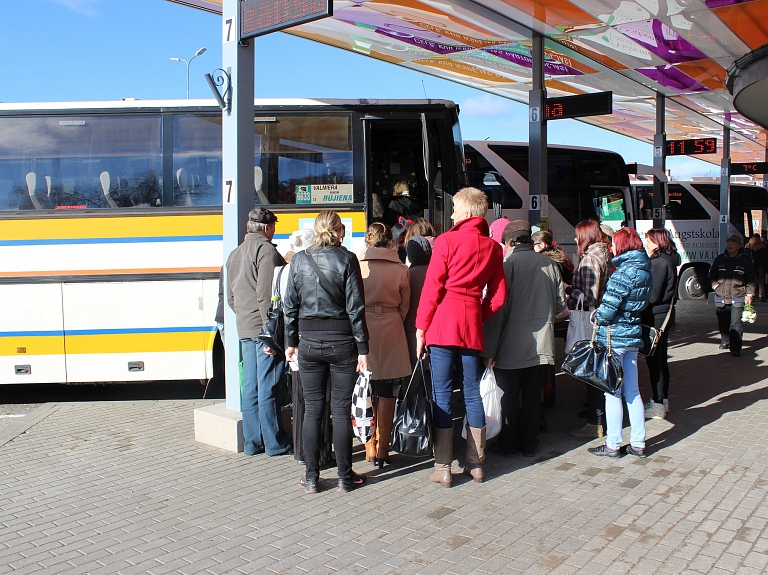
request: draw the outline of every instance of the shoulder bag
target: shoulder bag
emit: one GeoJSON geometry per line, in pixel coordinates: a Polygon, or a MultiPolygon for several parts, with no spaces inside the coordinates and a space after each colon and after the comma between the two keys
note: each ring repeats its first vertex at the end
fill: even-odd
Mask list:
{"type": "Polygon", "coordinates": [[[423,457],[431,457],[433,452],[433,443],[431,419],[432,415],[431,403],[427,395],[427,388],[426,373],[423,366],[423,359],[419,357],[408,386],[402,399],[398,399],[396,403],[396,415],[393,427],[392,450],[405,456],[423,457]],[[424,391],[420,391],[423,385],[424,391]]]}
{"type": "Polygon", "coordinates": [[[584,309],[584,294],[579,294],[576,305],[574,310],[569,310],[569,322],[565,342],[565,348],[566,353],[570,351],[576,342],[589,339],[590,316],[591,312],[584,309]]]}
{"type": "Polygon", "coordinates": [[[656,328],[645,324],[641,324],[642,333],[641,338],[643,342],[643,347],[638,350],[638,353],[645,356],[652,356],[655,352],[662,335],[666,330],[675,306],[676,301],[676,297],[673,297],[670,307],[660,328],[656,328]]]}
{"type": "Polygon", "coordinates": [[[276,279],[272,306],[267,310],[266,319],[257,338],[270,348],[277,352],[281,353],[285,351],[285,328],[282,297],[280,285],[281,279],[281,275],[287,266],[282,266],[279,271],[276,279]]]}
{"type": "Polygon", "coordinates": [[[591,339],[576,342],[564,361],[562,368],[568,374],[587,383],[600,390],[614,395],[620,390],[623,380],[623,370],[621,359],[612,350],[610,343],[610,326],[606,326],[607,336],[607,347],[595,341],[597,327],[595,323],[591,339]]]}

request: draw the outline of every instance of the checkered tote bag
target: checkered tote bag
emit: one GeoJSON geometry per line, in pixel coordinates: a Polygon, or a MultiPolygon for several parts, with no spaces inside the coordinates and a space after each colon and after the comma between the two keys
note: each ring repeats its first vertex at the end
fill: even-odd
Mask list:
{"type": "Polygon", "coordinates": [[[352,396],[351,419],[354,435],[364,444],[373,436],[375,424],[374,420],[372,403],[370,378],[371,376],[371,371],[361,371],[358,376],[352,396]]]}

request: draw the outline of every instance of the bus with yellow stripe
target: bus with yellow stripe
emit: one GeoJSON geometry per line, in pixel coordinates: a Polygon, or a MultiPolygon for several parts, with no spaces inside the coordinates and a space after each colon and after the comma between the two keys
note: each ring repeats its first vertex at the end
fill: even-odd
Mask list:
{"type": "MultiPolygon", "coordinates": [[[[222,241],[222,152],[221,111],[212,100],[146,101],[0,104],[0,383],[73,383],[193,379],[208,380],[214,376],[214,354],[221,350],[214,320],[218,299],[218,278],[225,258],[222,241]]],[[[320,209],[337,209],[347,229],[346,247],[359,254],[367,225],[373,218],[373,193],[386,202],[396,181],[404,181],[439,231],[450,227],[451,196],[466,183],[457,105],[441,100],[333,100],[296,99],[254,101],[254,205],[266,205],[279,216],[274,241],[285,254],[292,232],[311,225],[320,209]]]]}

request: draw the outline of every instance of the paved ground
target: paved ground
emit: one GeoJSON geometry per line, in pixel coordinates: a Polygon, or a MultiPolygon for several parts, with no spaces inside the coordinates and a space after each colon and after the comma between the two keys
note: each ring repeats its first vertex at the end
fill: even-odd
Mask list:
{"type": "MultiPolygon", "coordinates": [[[[482,486],[459,478],[450,491],[428,482],[429,462],[393,458],[394,466],[370,472],[371,484],[350,495],[332,491],[335,470],[324,471],[326,492],[306,496],[297,484],[302,470],[290,457],[239,456],[193,442],[192,410],[208,401],[183,400],[66,403],[45,403],[0,429],[0,573],[184,573],[389,573],[393,574],[548,573],[764,573],[768,564],[768,393],[767,349],[768,304],[757,304],[758,322],[751,327],[741,359],[718,351],[713,309],[702,303],[682,302],[672,337],[672,385],[670,418],[648,423],[650,458],[606,461],[588,454],[583,443],[567,435],[583,402],[583,385],[558,376],[558,405],[547,413],[550,426],[537,460],[488,458],[488,480],[482,486]]],[[[369,463],[356,461],[357,471],[370,471],[369,463]]]]}

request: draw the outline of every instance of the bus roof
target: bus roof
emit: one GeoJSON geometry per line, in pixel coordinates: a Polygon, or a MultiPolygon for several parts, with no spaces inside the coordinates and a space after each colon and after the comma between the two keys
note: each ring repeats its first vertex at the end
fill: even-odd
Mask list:
{"type": "MultiPolygon", "coordinates": [[[[476,144],[498,146],[514,146],[527,148],[529,146],[528,142],[493,141],[487,140],[464,140],[464,144],[469,144],[475,146],[476,144]]],[[[618,152],[602,149],[591,148],[587,147],[574,146],[551,144],[547,144],[548,149],[556,148],[554,149],[574,150],[594,152],[621,156],[618,152]]]]}

